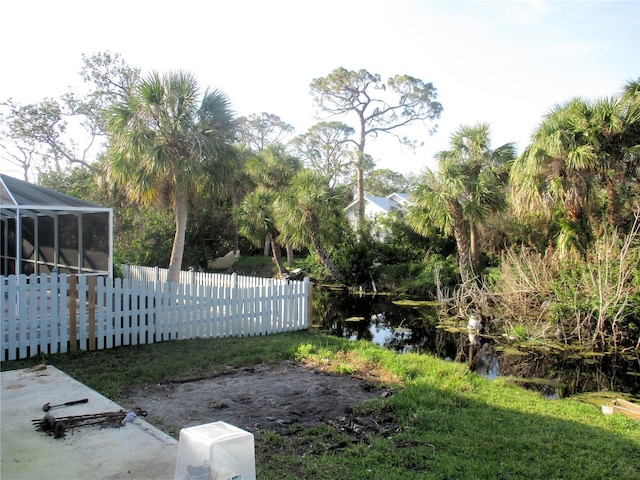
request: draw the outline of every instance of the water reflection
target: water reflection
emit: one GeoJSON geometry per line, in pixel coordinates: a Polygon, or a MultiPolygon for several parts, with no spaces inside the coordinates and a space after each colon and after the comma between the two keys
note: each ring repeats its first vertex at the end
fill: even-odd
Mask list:
{"type": "Polygon", "coordinates": [[[340,290],[316,289],[314,293],[314,312],[315,326],[334,335],[355,340],[366,340],[398,352],[421,351],[428,351],[443,357],[455,357],[456,343],[454,335],[437,328],[438,320],[434,306],[407,304],[399,304],[394,296],[384,295],[354,294],[340,290]]]}

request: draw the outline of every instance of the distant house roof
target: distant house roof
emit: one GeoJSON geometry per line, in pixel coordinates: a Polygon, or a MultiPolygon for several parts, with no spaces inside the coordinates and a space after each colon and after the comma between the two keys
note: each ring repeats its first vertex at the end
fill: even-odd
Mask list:
{"type": "Polygon", "coordinates": [[[410,195],[406,193],[401,193],[395,192],[386,197],[388,198],[395,202],[403,205],[407,205],[411,204],[410,197],[410,195]]]}
{"type": "MultiPolygon", "coordinates": [[[[365,195],[364,199],[365,201],[365,211],[369,207],[379,211],[381,213],[389,213],[394,209],[400,209],[411,203],[409,199],[409,195],[404,193],[392,193],[386,197],[365,195]]],[[[344,209],[348,212],[357,208],[358,201],[355,200],[344,209]]]]}

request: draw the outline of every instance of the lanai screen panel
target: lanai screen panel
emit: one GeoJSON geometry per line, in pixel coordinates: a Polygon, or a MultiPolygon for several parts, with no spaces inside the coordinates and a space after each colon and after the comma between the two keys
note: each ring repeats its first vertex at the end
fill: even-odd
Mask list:
{"type": "Polygon", "coordinates": [[[17,258],[16,237],[15,232],[16,230],[14,218],[6,217],[4,215],[4,211],[0,217],[0,275],[11,275],[16,273],[16,262],[17,258]]]}
{"type": "Polygon", "coordinates": [[[35,236],[36,228],[36,221],[38,220],[31,217],[24,217],[21,223],[22,237],[21,235],[22,243],[22,265],[21,272],[26,273],[31,273],[35,271],[36,251],[36,240],[35,236]]]}
{"type": "Polygon", "coordinates": [[[82,230],[83,246],[84,253],[82,266],[83,270],[94,271],[94,270],[103,271],[109,270],[110,245],[108,241],[110,237],[105,235],[104,226],[110,224],[109,212],[100,212],[98,213],[87,213],[83,214],[83,226],[82,230]]]}
{"type": "Polygon", "coordinates": [[[79,273],[79,257],[81,253],[79,241],[79,225],[78,216],[71,214],[58,215],[58,263],[59,273],[70,273],[75,274],[79,273]]]}
{"type": "Polygon", "coordinates": [[[38,254],[38,258],[37,269],[38,273],[51,273],[56,267],[56,238],[55,217],[47,216],[38,216],[37,220],[38,230],[37,238],[38,242],[37,250],[38,254]]]}

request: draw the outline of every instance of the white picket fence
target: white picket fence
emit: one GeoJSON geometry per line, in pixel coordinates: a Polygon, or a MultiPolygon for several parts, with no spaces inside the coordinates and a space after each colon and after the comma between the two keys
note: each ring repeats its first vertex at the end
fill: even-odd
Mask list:
{"type": "Polygon", "coordinates": [[[0,277],[0,297],[2,317],[2,361],[27,358],[42,354],[63,353],[72,350],[93,350],[193,338],[214,338],[263,335],[309,328],[311,284],[307,278],[302,281],[288,281],[254,280],[255,286],[235,275],[225,275],[216,279],[199,274],[199,282],[172,284],[160,281],[136,280],[131,268],[125,280],[103,277],[71,276],[63,274],[0,277]]]}
{"type": "MultiPolygon", "coordinates": [[[[212,286],[226,286],[240,288],[277,285],[285,285],[289,283],[289,280],[281,279],[231,274],[191,271],[180,271],[179,283],[184,284],[212,286]]],[[[167,282],[168,269],[156,267],[149,267],[126,264],[122,264],[121,269],[124,278],[133,280],[149,282],[167,282]]]]}

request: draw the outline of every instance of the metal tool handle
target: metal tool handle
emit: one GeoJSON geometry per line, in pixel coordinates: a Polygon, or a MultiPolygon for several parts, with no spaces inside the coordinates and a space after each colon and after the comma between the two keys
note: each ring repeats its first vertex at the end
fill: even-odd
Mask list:
{"type": "Polygon", "coordinates": [[[54,405],[50,405],[50,403],[46,403],[43,407],[43,411],[48,412],[50,409],[73,405],[86,403],[90,400],[87,398],[84,399],[71,401],[62,404],[54,405]]]}

